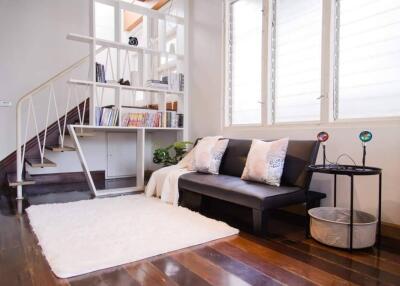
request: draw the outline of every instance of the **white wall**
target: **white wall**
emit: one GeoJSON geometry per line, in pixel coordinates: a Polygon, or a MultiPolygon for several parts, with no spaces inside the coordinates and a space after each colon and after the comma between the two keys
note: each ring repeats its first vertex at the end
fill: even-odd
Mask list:
{"type": "Polygon", "coordinates": [[[223,106],[222,105],[221,97],[223,85],[222,76],[222,64],[223,60],[222,55],[223,34],[222,23],[222,0],[204,0],[200,1],[192,0],[190,10],[189,36],[190,50],[189,66],[190,76],[190,91],[189,89],[190,101],[189,111],[190,117],[190,131],[192,139],[199,136],[219,133],[221,128],[220,123],[220,119],[223,106]]]}
{"type": "Polygon", "coordinates": [[[23,0],[1,0],[0,5],[0,84],[1,90],[0,99],[11,101],[13,105],[11,108],[0,108],[0,160],[15,150],[15,110],[18,99],[28,92],[60,71],[88,54],[88,47],[84,45],[67,40],[66,35],[71,32],[88,34],[89,23],[88,19],[89,9],[88,0],[33,0],[29,1],[23,0]]]}
{"type": "MultiPolygon", "coordinates": [[[[398,176],[400,168],[400,122],[384,123],[364,123],[335,126],[297,126],[277,128],[222,128],[223,101],[223,11],[222,0],[203,0],[201,1],[192,1],[191,18],[191,51],[190,55],[191,85],[190,95],[191,101],[190,119],[191,123],[190,135],[191,139],[203,136],[220,134],[232,138],[249,138],[272,139],[287,137],[294,139],[315,139],[317,133],[322,130],[326,130],[331,137],[327,145],[327,156],[331,161],[336,159],[341,153],[347,153],[357,161],[361,162],[362,152],[360,142],[357,138],[360,131],[368,128],[374,135],[373,141],[368,144],[367,164],[383,168],[383,221],[393,223],[400,224],[400,186],[398,182],[398,176]]],[[[356,185],[355,207],[376,214],[378,197],[378,177],[358,177],[355,179],[356,185]]],[[[328,199],[324,201],[324,205],[331,205],[333,198],[333,185],[330,175],[315,175],[312,182],[311,188],[328,194],[328,199]]],[[[338,181],[338,205],[349,206],[349,179],[341,177],[338,181]]],[[[351,163],[344,159],[341,163],[351,163]]]]}

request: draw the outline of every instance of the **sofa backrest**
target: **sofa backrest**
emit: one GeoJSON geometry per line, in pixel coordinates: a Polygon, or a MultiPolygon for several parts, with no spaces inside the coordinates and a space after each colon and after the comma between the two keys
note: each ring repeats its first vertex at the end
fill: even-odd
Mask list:
{"type": "MultiPolygon", "coordinates": [[[[306,170],[308,166],[315,163],[318,153],[319,145],[319,141],[312,141],[290,140],[289,143],[284,165],[284,169],[281,180],[281,185],[296,186],[306,189],[308,189],[311,179],[311,173],[306,170]]],[[[228,146],[222,160],[220,170],[220,174],[228,175],[237,177],[241,177],[252,141],[250,140],[234,139],[230,139],[228,146]]]]}

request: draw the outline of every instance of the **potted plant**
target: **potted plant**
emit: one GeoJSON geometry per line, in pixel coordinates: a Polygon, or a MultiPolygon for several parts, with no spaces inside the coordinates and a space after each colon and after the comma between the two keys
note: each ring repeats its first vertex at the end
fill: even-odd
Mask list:
{"type": "Polygon", "coordinates": [[[157,164],[162,164],[165,166],[169,166],[177,164],[184,156],[186,154],[189,145],[193,144],[192,142],[188,141],[179,141],[164,148],[159,148],[154,151],[153,156],[153,162],[157,164]],[[172,153],[171,155],[171,151],[173,151],[172,153]]]}

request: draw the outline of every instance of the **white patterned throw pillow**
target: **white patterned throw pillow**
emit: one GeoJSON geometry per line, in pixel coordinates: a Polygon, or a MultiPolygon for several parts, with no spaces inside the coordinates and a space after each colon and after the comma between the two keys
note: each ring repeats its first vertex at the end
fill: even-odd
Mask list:
{"type": "Polygon", "coordinates": [[[245,180],[261,182],[275,186],[280,186],[280,182],[282,174],[289,140],[287,137],[276,141],[266,142],[261,140],[253,139],[251,147],[247,157],[246,164],[243,172],[241,178],[245,180]]]}
{"type": "Polygon", "coordinates": [[[208,137],[201,139],[195,147],[194,151],[193,170],[204,173],[218,174],[221,162],[229,141],[229,139],[222,139],[214,137],[208,137]]]}

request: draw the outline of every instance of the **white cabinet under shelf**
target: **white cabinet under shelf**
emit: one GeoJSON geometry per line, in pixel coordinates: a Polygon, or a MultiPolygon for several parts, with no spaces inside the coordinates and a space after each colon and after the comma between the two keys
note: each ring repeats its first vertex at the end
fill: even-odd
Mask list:
{"type": "Polygon", "coordinates": [[[136,143],[137,137],[136,133],[111,133],[107,132],[106,137],[107,143],[107,158],[106,165],[107,163],[106,176],[107,179],[113,178],[130,177],[136,177],[136,143]]]}

